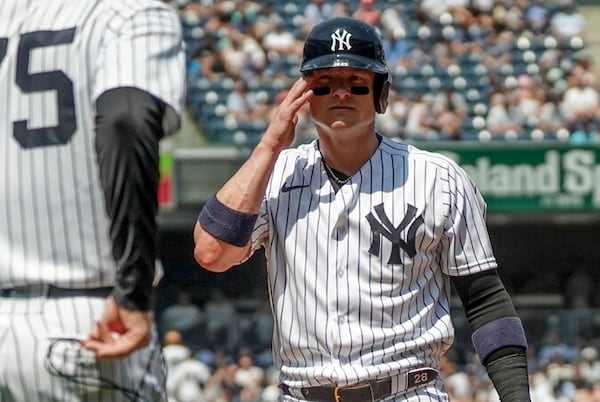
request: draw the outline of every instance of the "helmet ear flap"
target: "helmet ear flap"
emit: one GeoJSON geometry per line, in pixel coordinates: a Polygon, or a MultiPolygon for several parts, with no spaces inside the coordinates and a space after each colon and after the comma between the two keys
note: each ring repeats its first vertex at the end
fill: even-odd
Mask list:
{"type": "Polygon", "coordinates": [[[374,82],[374,99],[375,109],[377,113],[383,114],[388,106],[388,100],[389,90],[391,83],[388,74],[376,74],[374,82]]]}

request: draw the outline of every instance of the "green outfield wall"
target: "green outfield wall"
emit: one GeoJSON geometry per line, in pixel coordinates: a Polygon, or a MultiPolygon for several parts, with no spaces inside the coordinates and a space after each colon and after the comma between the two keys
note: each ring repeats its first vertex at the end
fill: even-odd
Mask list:
{"type": "Polygon", "coordinates": [[[430,145],[426,148],[444,153],[464,168],[478,186],[487,201],[490,212],[530,212],[534,213],[571,212],[589,212],[600,211],[600,147],[575,147],[565,144],[504,143],[485,145],[430,145]]]}

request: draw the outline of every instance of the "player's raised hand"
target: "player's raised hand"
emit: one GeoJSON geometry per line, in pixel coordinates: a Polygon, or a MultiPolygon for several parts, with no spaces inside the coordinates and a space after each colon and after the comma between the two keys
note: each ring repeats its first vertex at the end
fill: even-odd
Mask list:
{"type": "Polygon", "coordinates": [[[313,95],[313,91],[309,87],[309,78],[300,77],[292,86],[283,100],[275,111],[263,138],[265,141],[270,141],[273,148],[281,150],[292,144],[295,136],[295,128],[298,121],[298,113],[303,106],[308,102],[313,95]]]}
{"type": "Polygon", "coordinates": [[[149,312],[130,310],[120,306],[112,297],[108,297],[104,313],[98,321],[96,326],[82,343],[84,347],[95,352],[97,357],[102,358],[113,358],[126,356],[138,349],[145,347],[149,344],[151,337],[151,330],[153,319],[153,314],[149,312]]]}

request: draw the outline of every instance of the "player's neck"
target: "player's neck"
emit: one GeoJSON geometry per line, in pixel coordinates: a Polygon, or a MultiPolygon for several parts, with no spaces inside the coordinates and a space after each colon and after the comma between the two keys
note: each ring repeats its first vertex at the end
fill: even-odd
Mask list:
{"type": "Polygon", "coordinates": [[[373,134],[359,141],[350,141],[336,140],[331,137],[321,137],[319,140],[319,148],[325,163],[331,168],[348,176],[352,176],[369,160],[378,147],[381,139],[380,136],[373,134]]]}

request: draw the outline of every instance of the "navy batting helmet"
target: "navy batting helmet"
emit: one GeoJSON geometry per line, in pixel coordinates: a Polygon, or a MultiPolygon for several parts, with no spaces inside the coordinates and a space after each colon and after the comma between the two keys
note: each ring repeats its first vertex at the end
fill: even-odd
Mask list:
{"type": "Polygon", "coordinates": [[[370,70],[375,73],[374,92],[374,98],[375,108],[378,113],[384,113],[388,103],[388,95],[391,79],[385,57],[381,37],[375,28],[369,24],[359,20],[347,17],[336,17],[315,25],[306,38],[300,72],[305,73],[317,69],[337,67],[350,67],[370,70]]]}

